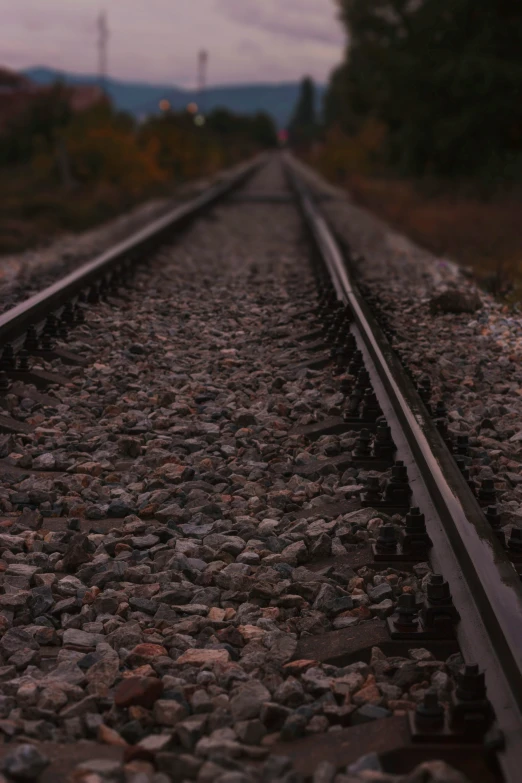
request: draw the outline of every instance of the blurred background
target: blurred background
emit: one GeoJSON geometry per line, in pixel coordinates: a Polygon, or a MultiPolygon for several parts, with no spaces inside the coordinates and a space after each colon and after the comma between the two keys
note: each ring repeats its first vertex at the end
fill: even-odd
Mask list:
{"type": "Polygon", "coordinates": [[[522,271],[519,228],[522,218],[522,6],[510,0],[219,0],[100,0],[100,4],[87,0],[0,0],[0,255],[42,245],[59,234],[89,229],[150,199],[169,197],[177,188],[247,158],[262,149],[287,146],[360,202],[426,247],[471,266],[494,293],[511,298],[522,271]]]}

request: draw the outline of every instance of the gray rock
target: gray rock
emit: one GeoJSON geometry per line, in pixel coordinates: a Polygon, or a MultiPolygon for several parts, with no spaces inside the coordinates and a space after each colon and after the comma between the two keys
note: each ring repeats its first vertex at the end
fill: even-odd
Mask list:
{"type": "Polygon", "coordinates": [[[364,705],[355,710],[352,714],[351,719],[353,725],[369,722],[375,720],[379,720],[383,718],[391,716],[391,711],[382,707],[370,704],[364,704],[364,705]]]}
{"type": "Polygon", "coordinates": [[[345,771],[349,774],[357,774],[366,771],[371,771],[382,772],[383,770],[379,757],[374,751],[370,753],[362,756],[355,762],[348,766],[345,771]]]}
{"type": "Polygon", "coordinates": [[[391,599],[393,596],[393,590],[391,586],[387,583],[381,583],[375,587],[368,589],[368,595],[370,599],[373,604],[378,604],[386,599],[391,599]]]}
{"type": "Polygon", "coordinates": [[[118,777],[121,770],[121,762],[116,759],[95,758],[81,763],[76,766],[75,771],[81,774],[89,773],[100,777],[103,779],[110,779],[116,777],[118,777]]]}
{"type": "Polygon", "coordinates": [[[230,700],[230,708],[235,721],[237,722],[257,718],[261,711],[262,703],[270,701],[271,696],[270,693],[262,683],[257,681],[249,681],[240,685],[233,693],[230,700]]]}
{"type": "Polygon", "coordinates": [[[317,766],[313,775],[312,783],[333,783],[336,773],[336,769],[335,765],[327,761],[323,761],[317,766]]]}
{"type": "Polygon", "coordinates": [[[77,629],[72,628],[65,631],[63,637],[63,644],[75,648],[85,649],[86,650],[95,649],[97,644],[105,641],[104,635],[99,633],[92,633],[77,629]]]}
{"type": "Polygon", "coordinates": [[[50,763],[48,758],[34,746],[29,744],[22,744],[7,753],[1,763],[1,770],[10,777],[20,781],[31,781],[36,779],[50,763]]]}
{"type": "Polygon", "coordinates": [[[482,304],[478,292],[450,289],[439,294],[433,295],[429,301],[431,314],[444,313],[472,313],[481,308],[482,304]]]}
{"type": "Polygon", "coordinates": [[[402,783],[469,783],[468,778],[458,771],[449,766],[446,762],[437,760],[422,763],[415,768],[411,773],[405,776],[402,783]]]}
{"type": "Polygon", "coordinates": [[[175,700],[163,699],[156,700],[154,707],[154,718],[160,725],[169,726],[174,726],[185,718],[187,717],[187,711],[184,706],[175,700]]]}
{"type": "Polygon", "coordinates": [[[10,628],[2,637],[0,640],[0,651],[8,658],[23,649],[27,648],[33,650],[39,650],[39,644],[33,639],[31,635],[22,629],[22,628],[10,628]]]}
{"type": "Polygon", "coordinates": [[[52,589],[48,586],[35,587],[31,592],[31,596],[29,600],[29,606],[34,617],[47,614],[52,608],[55,602],[52,591],[52,589]]]}
{"type": "Polygon", "coordinates": [[[266,734],[266,729],[263,723],[257,719],[254,720],[242,721],[237,722],[234,726],[237,735],[242,742],[249,745],[259,745],[266,734]]]}

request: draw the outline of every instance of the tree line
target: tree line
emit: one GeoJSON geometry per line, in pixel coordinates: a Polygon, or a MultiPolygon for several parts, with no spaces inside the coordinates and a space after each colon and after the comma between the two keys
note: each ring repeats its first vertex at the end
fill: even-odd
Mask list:
{"type": "Polygon", "coordinates": [[[522,4],[507,0],[335,0],[348,35],[344,60],[332,74],[325,97],[322,123],[311,111],[310,83],[303,84],[300,112],[297,108],[290,129],[295,142],[324,137],[334,127],[352,139],[364,135],[368,128],[382,128],[380,156],[382,163],[402,174],[416,176],[521,178],[522,168],[522,4]]]}
{"type": "Polygon", "coordinates": [[[271,118],[262,112],[252,116],[236,115],[224,109],[216,109],[196,124],[194,115],[187,111],[175,112],[168,110],[141,123],[129,114],[116,110],[106,99],[84,111],[72,112],[66,85],[57,83],[47,92],[34,98],[24,112],[14,118],[0,133],[0,165],[5,169],[20,168],[31,169],[39,184],[49,186],[63,184],[69,187],[89,186],[102,183],[126,189],[130,195],[138,196],[152,185],[185,181],[195,176],[202,176],[247,157],[259,149],[277,145],[277,131],[271,118]]]}

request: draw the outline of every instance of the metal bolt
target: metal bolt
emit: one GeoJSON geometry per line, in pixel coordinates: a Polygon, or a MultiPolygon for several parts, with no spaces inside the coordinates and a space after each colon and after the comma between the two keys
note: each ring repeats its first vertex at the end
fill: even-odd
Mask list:
{"type": "Polygon", "coordinates": [[[357,376],[358,373],[363,364],[363,358],[362,354],[360,350],[356,350],[353,356],[349,366],[348,370],[351,375],[357,376]]]}
{"type": "Polygon", "coordinates": [[[5,371],[14,370],[16,366],[16,360],[13,347],[9,342],[4,347],[2,354],[0,358],[0,369],[5,371]]]}
{"type": "Polygon", "coordinates": [[[456,447],[456,453],[463,456],[468,456],[469,452],[469,437],[464,434],[457,435],[456,447]]]}
{"type": "Polygon", "coordinates": [[[358,411],[359,407],[362,397],[362,391],[356,387],[352,391],[349,398],[347,408],[345,414],[348,418],[354,417],[358,415],[358,411]]]}
{"type": "MultiPolygon", "coordinates": [[[[455,461],[461,472],[467,471],[467,467],[465,457],[461,455],[457,455],[455,458],[455,461]]],[[[468,474],[469,476],[469,472],[468,470],[468,474]]]]}
{"type": "Polygon", "coordinates": [[[522,530],[518,528],[512,527],[511,529],[509,538],[507,544],[508,551],[516,553],[522,553],[522,530]]]}
{"type": "Polygon", "coordinates": [[[365,368],[361,368],[357,373],[356,384],[356,388],[360,389],[364,391],[369,387],[370,383],[369,373],[365,368]]]}
{"type": "Polygon", "coordinates": [[[376,432],[374,444],[374,455],[376,458],[387,459],[391,459],[396,449],[391,434],[391,430],[384,420],[379,422],[376,432]]]}
{"type": "Polygon", "coordinates": [[[94,283],[91,287],[87,296],[87,301],[92,304],[96,304],[100,302],[100,293],[98,284],[94,283]]]}
{"type": "Polygon", "coordinates": [[[398,541],[397,532],[393,525],[383,525],[380,529],[376,544],[376,548],[378,552],[387,553],[395,553],[397,550],[398,541]]]}
{"type": "Polygon", "coordinates": [[[383,414],[375,394],[371,388],[367,388],[364,394],[362,404],[361,417],[364,421],[375,422],[383,414]]]}
{"type": "Polygon", "coordinates": [[[352,453],[355,459],[359,458],[362,459],[366,459],[371,458],[371,435],[368,429],[362,429],[359,434],[355,448],[352,453]]]}
{"type": "Polygon", "coordinates": [[[75,324],[75,315],[74,308],[71,302],[67,302],[64,307],[61,316],[61,320],[65,323],[71,326],[75,324]]]}
{"type": "Polygon", "coordinates": [[[379,478],[373,476],[368,478],[366,484],[365,500],[370,501],[376,501],[381,500],[382,495],[380,485],[379,478]]]}
{"type": "Polygon", "coordinates": [[[48,333],[44,332],[42,335],[41,340],[41,346],[44,351],[52,351],[54,348],[54,343],[51,337],[48,333]]]}
{"type": "Polygon", "coordinates": [[[451,443],[451,437],[450,433],[448,429],[448,425],[446,420],[442,418],[436,419],[435,423],[438,431],[443,439],[446,443],[451,443]]]}
{"type": "Polygon", "coordinates": [[[352,387],[352,383],[351,382],[348,378],[344,377],[343,377],[340,382],[340,390],[342,394],[346,397],[350,392],[352,387]]]}
{"type": "Polygon", "coordinates": [[[451,717],[451,728],[479,737],[482,737],[490,726],[494,716],[492,707],[486,695],[485,675],[476,664],[469,664],[456,676],[457,686],[452,698],[451,717]]]}
{"type": "Polygon", "coordinates": [[[68,327],[66,322],[62,319],[61,319],[58,324],[58,333],[59,337],[63,340],[67,340],[68,334],[68,327]]]}
{"type": "Polygon", "coordinates": [[[434,411],[434,418],[438,419],[441,418],[446,418],[447,414],[447,408],[442,400],[437,400],[434,411]]]}
{"type": "Polygon", "coordinates": [[[30,325],[27,330],[26,335],[24,342],[24,348],[30,351],[37,350],[39,346],[38,335],[37,331],[34,325],[30,325]]]}
{"type": "Polygon", "coordinates": [[[23,348],[18,355],[18,370],[22,372],[29,372],[31,368],[29,361],[29,356],[28,352],[23,348]]]}
{"type": "Polygon", "coordinates": [[[431,574],[427,587],[427,595],[430,603],[443,604],[452,600],[451,597],[449,585],[447,581],[446,582],[441,574],[431,574]]]}
{"type": "Polygon", "coordinates": [[[493,479],[489,478],[483,480],[481,486],[478,491],[478,500],[480,504],[486,506],[495,504],[496,497],[496,493],[493,479]]]}
{"type": "Polygon", "coordinates": [[[416,706],[415,717],[415,721],[418,727],[427,730],[435,730],[443,728],[445,716],[444,709],[439,702],[437,692],[433,690],[429,690],[424,694],[423,701],[416,706]]]}
{"type": "Polygon", "coordinates": [[[431,382],[429,378],[422,378],[418,387],[418,392],[421,399],[426,405],[429,405],[430,400],[432,392],[431,382]]]}
{"type": "Polygon", "coordinates": [[[44,328],[44,333],[54,337],[58,336],[58,319],[52,314],[47,316],[46,322],[44,328]]]}
{"type": "Polygon", "coordinates": [[[393,624],[398,631],[416,631],[418,624],[418,611],[416,607],[415,598],[413,594],[409,593],[403,593],[398,599],[396,613],[393,618],[393,624]]]}
{"type": "Polygon", "coordinates": [[[391,503],[395,502],[401,504],[407,504],[412,494],[408,478],[407,470],[402,461],[396,461],[392,468],[391,477],[387,483],[385,491],[385,500],[391,503]]]}
{"type": "Polygon", "coordinates": [[[457,675],[457,685],[456,694],[458,698],[464,701],[474,701],[483,699],[486,695],[485,672],[480,672],[478,664],[472,664],[466,664],[463,669],[457,675]]]}
{"type": "Polygon", "coordinates": [[[432,543],[426,530],[425,517],[418,507],[411,507],[406,516],[404,534],[402,544],[404,552],[409,553],[413,551],[424,551],[432,547],[432,543]]]}
{"type": "Polygon", "coordinates": [[[488,752],[497,753],[505,749],[506,743],[506,739],[504,734],[497,726],[493,726],[486,734],[483,741],[484,749],[488,752]]]}
{"type": "Polygon", "coordinates": [[[498,506],[488,506],[485,511],[485,515],[487,520],[494,529],[498,529],[501,524],[501,516],[498,510],[498,506]]]}
{"type": "Polygon", "coordinates": [[[76,305],[74,309],[75,316],[75,320],[77,324],[81,324],[85,322],[85,317],[84,313],[83,308],[77,305],[76,305]]]}

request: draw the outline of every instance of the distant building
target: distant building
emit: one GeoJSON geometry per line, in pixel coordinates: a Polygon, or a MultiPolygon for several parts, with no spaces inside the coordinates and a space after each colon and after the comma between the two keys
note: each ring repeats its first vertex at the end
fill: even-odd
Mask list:
{"type": "MultiPolygon", "coordinates": [[[[37,85],[24,76],[6,68],[0,67],[0,131],[10,122],[29,108],[34,99],[50,93],[52,87],[37,85]]],[[[96,85],[67,85],[65,94],[68,98],[70,107],[73,112],[82,112],[103,101],[109,100],[101,88],[96,85]]]]}

